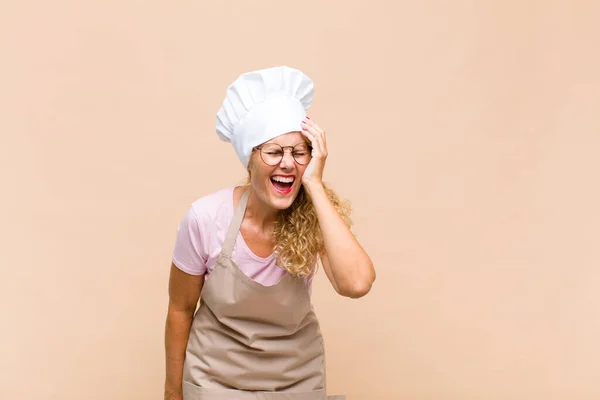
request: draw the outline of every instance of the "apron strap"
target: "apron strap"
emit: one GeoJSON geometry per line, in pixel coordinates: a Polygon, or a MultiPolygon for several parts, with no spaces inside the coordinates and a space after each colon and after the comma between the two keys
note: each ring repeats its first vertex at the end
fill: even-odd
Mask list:
{"type": "Polygon", "coordinates": [[[246,209],[247,204],[250,190],[245,190],[242,195],[237,205],[234,210],[233,217],[226,235],[223,246],[221,251],[221,255],[227,258],[230,258],[237,239],[237,238],[246,209]]]}

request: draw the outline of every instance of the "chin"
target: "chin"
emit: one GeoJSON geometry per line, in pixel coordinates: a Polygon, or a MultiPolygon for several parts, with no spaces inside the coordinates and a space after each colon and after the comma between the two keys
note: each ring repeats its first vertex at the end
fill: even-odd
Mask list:
{"type": "Polygon", "coordinates": [[[282,211],[288,209],[292,205],[295,198],[290,200],[286,199],[271,199],[271,206],[275,209],[282,211]]]}

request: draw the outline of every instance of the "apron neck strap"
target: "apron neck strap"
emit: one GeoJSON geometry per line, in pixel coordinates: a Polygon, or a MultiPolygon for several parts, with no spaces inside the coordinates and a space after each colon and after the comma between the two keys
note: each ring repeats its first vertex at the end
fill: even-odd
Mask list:
{"type": "Polygon", "coordinates": [[[237,239],[238,234],[240,229],[243,218],[245,213],[249,195],[251,190],[244,190],[244,191],[234,210],[233,217],[226,235],[223,246],[221,251],[221,255],[225,256],[226,258],[230,258],[237,239]]]}

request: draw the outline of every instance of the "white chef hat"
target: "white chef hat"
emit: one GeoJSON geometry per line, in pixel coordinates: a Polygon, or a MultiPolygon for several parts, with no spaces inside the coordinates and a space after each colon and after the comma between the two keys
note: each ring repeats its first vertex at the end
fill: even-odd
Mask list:
{"type": "Polygon", "coordinates": [[[245,73],[241,75],[228,87],[225,98],[216,118],[216,131],[221,140],[232,143],[237,154],[244,167],[248,166],[251,153],[254,147],[277,136],[290,132],[302,130],[301,122],[306,115],[306,111],[312,104],[314,89],[314,85],[311,79],[299,70],[285,66],[280,66],[245,73]]]}

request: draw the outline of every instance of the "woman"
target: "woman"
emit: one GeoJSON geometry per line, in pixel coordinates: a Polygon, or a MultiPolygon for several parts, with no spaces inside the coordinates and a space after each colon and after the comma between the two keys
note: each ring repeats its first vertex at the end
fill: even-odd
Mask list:
{"type": "Polygon", "coordinates": [[[248,172],[247,185],[224,188],[193,202],[180,225],[174,251],[169,283],[169,303],[165,335],[166,357],[165,399],[206,400],[286,399],[303,400],[343,398],[334,396],[326,397],[324,348],[318,321],[310,302],[310,289],[318,257],[333,288],[342,296],[358,298],[368,293],[375,278],[373,263],[350,231],[348,209],[322,181],[327,152],[326,133],[305,114],[312,102],[313,82],[299,70],[286,67],[276,67],[243,74],[228,88],[226,98],[217,116],[217,133],[221,139],[232,143],[241,162],[248,172]]]}

